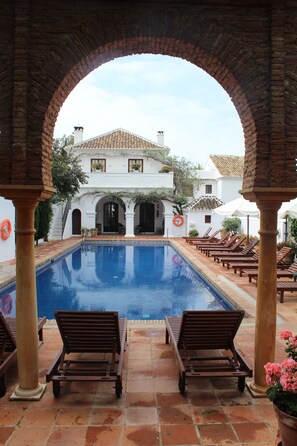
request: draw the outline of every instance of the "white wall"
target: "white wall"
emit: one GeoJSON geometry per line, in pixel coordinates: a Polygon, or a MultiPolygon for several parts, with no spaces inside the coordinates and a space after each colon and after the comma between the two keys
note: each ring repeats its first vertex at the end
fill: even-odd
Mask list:
{"type": "Polygon", "coordinates": [[[9,219],[11,223],[12,227],[11,235],[8,239],[4,240],[0,237],[0,262],[10,260],[15,258],[15,209],[11,201],[7,200],[0,196],[0,226],[4,219],[9,219]]]}

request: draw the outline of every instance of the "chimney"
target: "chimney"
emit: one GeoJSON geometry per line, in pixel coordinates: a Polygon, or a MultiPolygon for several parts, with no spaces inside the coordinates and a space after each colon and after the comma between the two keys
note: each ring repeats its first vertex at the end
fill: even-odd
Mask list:
{"type": "Polygon", "coordinates": [[[157,134],[157,143],[161,145],[164,145],[164,131],[158,131],[157,134]]]}
{"type": "Polygon", "coordinates": [[[83,141],[83,127],[79,126],[74,126],[74,144],[75,144],[79,143],[83,141]]]}

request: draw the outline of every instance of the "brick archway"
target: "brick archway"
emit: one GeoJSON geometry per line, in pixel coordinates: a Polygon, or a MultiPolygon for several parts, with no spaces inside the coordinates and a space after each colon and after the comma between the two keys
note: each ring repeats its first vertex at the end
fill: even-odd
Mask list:
{"type": "Polygon", "coordinates": [[[56,119],[64,100],[81,79],[98,66],[119,56],[144,53],[162,54],[184,58],[208,72],[229,94],[241,119],[245,138],[245,163],[243,187],[243,195],[257,202],[261,213],[259,276],[257,296],[255,383],[254,390],[262,392],[264,388],[263,367],[265,361],[273,359],[276,321],[276,252],[275,247],[277,210],[282,202],[297,196],[297,175],[296,170],[297,148],[297,40],[296,35],[297,9],[295,3],[284,0],[208,0],[133,0],[125,2],[117,0],[87,0],[65,1],[14,0],[0,3],[0,194],[15,201],[17,216],[17,306],[18,355],[20,386],[17,392],[21,397],[41,395],[43,388],[38,383],[38,365],[36,315],[36,295],[34,257],[34,208],[38,201],[52,195],[51,164],[52,138],[56,119]]]}

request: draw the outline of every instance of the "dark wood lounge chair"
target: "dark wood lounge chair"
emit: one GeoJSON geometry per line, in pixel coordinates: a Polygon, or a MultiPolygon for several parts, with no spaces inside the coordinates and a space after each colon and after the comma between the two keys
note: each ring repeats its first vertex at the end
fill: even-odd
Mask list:
{"type": "Polygon", "coordinates": [[[195,240],[197,241],[201,240],[201,241],[209,239],[209,234],[212,229],[212,227],[209,227],[203,235],[204,236],[198,237],[200,236],[185,236],[183,237],[186,241],[188,244],[191,240],[195,240]]]}
{"type": "MultiPolygon", "coordinates": [[[[290,278],[294,279],[295,282],[297,278],[297,263],[295,262],[293,263],[292,263],[288,269],[282,269],[284,270],[278,269],[276,272],[277,278],[290,278]]],[[[248,270],[243,270],[243,273],[247,274],[250,283],[254,278],[257,282],[259,271],[257,270],[252,270],[246,269],[248,270]]]]}
{"type": "MultiPolygon", "coordinates": [[[[15,362],[17,354],[16,335],[16,318],[4,318],[3,314],[0,311],[0,397],[4,396],[6,392],[6,373],[9,367],[15,362]]],[[[41,345],[43,341],[43,327],[46,321],[46,317],[38,319],[38,327],[39,345],[41,345]]]]}
{"type": "Polygon", "coordinates": [[[221,248],[221,250],[207,251],[206,254],[208,257],[212,257],[216,256],[229,254],[239,252],[240,248],[241,250],[241,245],[244,241],[246,238],[246,236],[242,236],[238,238],[237,239],[234,244],[232,244],[230,248],[224,247],[221,248]]]}
{"type": "Polygon", "coordinates": [[[202,244],[216,243],[222,240],[216,237],[219,233],[221,231],[217,230],[206,239],[201,239],[198,237],[197,239],[196,237],[188,240],[188,243],[193,245],[202,244]]]}
{"type": "Polygon", "coordinates": [[[297,283],[294,281],[291,282],[287,281],[278,281],[277,284],[277,292],[280,296],[280,303],[283,303],[284,301],[284,292],[287,291],[293,292],[297,292],[297,283]]]}
{"type": "Polygon", "coordinates": [[[177,359],[179,370],[179,390],[183,395],[188,378],[211,377],[215,378],[222,377],[233,377],[238,378],[238,388],[243,393],[245,386],[245,377],[252,377],[252,371],[238,352],[234,345],[234,338],[244,316],[244,311],[223,311],[184,311],[182,317],[165,317],[166,329],[166,343],[171,342],[177,359]]]}
{"type": "Polygon", "coordinates": [[[220,254],[216,254],[214,257],[214,261],[216,261],[219,263],[221,262],[224,267],[225,263],[226,263],[230,262],[235,259],[241,259],[245,256],[252,257],[254,254],[253,250],[255,246],[259,243],[259,239],[252,239],[246,246],[242,251],[238,252],[220,254]]]}
{"type": "MultiPolygon", "coordinates": [[[[244,270],[251,269],[257,270],[258,268],[258,259],[257,262],[249,263],[245,261],[245,263],[236,263],[230,264],[230,267],[232,267],[235,274],[238,270],[241,277],[244,271],[244,270]]],[[[284,259],[292,250],[292,248],[288,247],[284,247],[279,251],[278,251],[276,260],[277,262],[277,266],[281,269],[285,269],[288,265],[284,263],[284,259]]]]}
{"type": "Polygon", "coordinates": [[[56,311],[55,315],[58,326],[63,342],[63,346],[46,375],[46,382],[53,382],[53,392],[55,397],[59,396],[61,382],[65,381],[69,382],[74,381],[88,381],[111,382],[115,383],[115,392],[118,399],[122,393],[122,369],[125,346],[127,338],[127,319],[118,317],[118,313],[110,311],[56,311]]]}
{"type": "Polygon", "coordinates": [[[208,255],[209,251],[215,252],[222,251],[230,251],[231,247],[235,244],[238,238],[238,236],[236,235],[232,235],[234,236],[231,236],[221,244],[220,245],[216,244],[217,245],[213,247],[211,246],[199,247],[200,251],[207,255],[208,255]]]}

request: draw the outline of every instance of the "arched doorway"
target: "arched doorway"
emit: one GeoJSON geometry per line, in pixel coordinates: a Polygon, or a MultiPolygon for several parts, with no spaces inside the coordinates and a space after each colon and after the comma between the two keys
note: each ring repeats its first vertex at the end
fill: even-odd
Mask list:
{"type": "Polygon", "coordinates": [[[114,202],[108,202],[104,204],[103,211],[103,231],[106,232],[118,232],[118,223],[119,225],[118,218],[118,204],[114,202]]]}
{"type": "Polygon", "coordinates": [[[81,211],[78,209],[74,209],[72,213],[72,234],[75,235],[80,235],[81,233],[81,211]]]}
{"type": "Polygon", "coordinates": [[[155,205],[152,203],[142,203],[141,205],[140,203],[139,218],[140,216],[139,224],[141,232],[154,232],[154,221],[155,205]]]}

